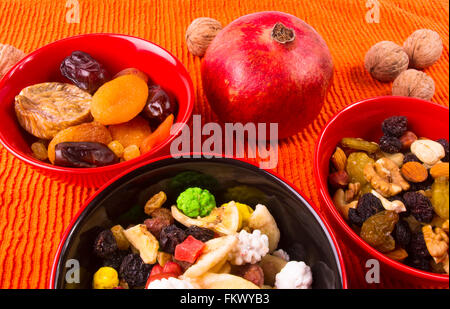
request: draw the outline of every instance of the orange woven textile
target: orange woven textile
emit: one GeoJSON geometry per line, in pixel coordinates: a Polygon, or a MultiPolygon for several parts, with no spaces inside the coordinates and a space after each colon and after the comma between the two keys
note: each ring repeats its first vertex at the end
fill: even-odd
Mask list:
{"type": "MultiPolygon", "coordinates": [[[[367,23],[365,17],[368,10],[365,0],[269,0],[249,1],[240,0],[78,0],[80,11],[80,24],[66,23],[66,0],[0,0],[0,42],[13,45],[28,53],[48,43],[66,37],[83,33],[110,32],[134,35],[152,41],[169,50],[186,66],[192,77],[196,91],[194,114],[201,114],[205,123],[216,119],[204,97],[200,77],[201,59],[188,53],[184,38],[185,30],[193,19],[202,16],[213,17],[225,25],[242,15],[263,10],[278,10],[296,15],[314,27],[323,37],[328,44],[332,54],[335,66],[334,80],[321,113],[311,125],[297,135],[281,142],[277,172],[291,181],[320,208],[319,198],[313,175],[313,158],[314,144],[322,127],[335,113],[351,103],[369,97],[390,94],[392,85],[376,82],[364,71],[363,62],[365,52],[375,43],[382,40],[390,40],[400,44],[416,29],[429,28],[438,32],[444,41],[444,51],[439,61],[425,72],[435,80],[437,90],[432,101],[448,106],[449,102],[449,0],[414,1],[404,0],[378,0],[380,7],[380,23],[367,23]]],[[[62,234],[72,218],[94,190],[53,181],[41,175],[11,155],[0,145],[0,288],[47,288],[52,261],[62,234]]]]}

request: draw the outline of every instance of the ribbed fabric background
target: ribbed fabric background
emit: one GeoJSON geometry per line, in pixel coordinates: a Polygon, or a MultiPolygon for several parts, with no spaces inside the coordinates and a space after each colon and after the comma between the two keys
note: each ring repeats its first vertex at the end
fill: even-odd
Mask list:
{"type": "MultiPolygon", "coordinates": [[[[366,0],[263,0],[256,1],[214,0],[80,0],[80,24],[67,24],[66,19],[66,0],[0,0],[0,42],[13,45],[26,52],[30,52],[52,41],[77,34],[99,32],[113,32],[133,35],[152,41],[169,50],[184,63],[192,77],[196,91],[194,114],[202,114],[204,122],[216,119],[204,97],[200,77],[201,58],[193,57],[187,50],[184,38],[185,30],[193,19],[203,16],[213,17],[225,25],[242,15],[263,10],[278,10],[293,14],[304,20],[315,28],[329,45],[335,65],[334,81],[322,112],[312,124],[297,135],[280,143],[279,163],[276,171],[294,183],[320,208],[319,198],[313,175],[313,158],[314,144],[322,127],[335,113],[353,102],[369,97],[390,94],[391,84],[383,84],[374,80],[364,71],[363,62],[365,52],[375,43],[382,40],[390,40],[401,44],[416,29],[429,28],[437,31],[443,39],[444,49],[441,59],[425,72],[435,79],[436,91],[432,101],[449,106],[449,0],[420,1],[398,0],[394,1],[380,0],[380,23],[366,23],[365,16],[367,11],[366,0]]],[[[75,214],[94,190],[53,181],[39,174],[11,155],[0,145],[0,288],[47,288],[52,260],[63,232],[75,214]]],[[[351,259],[355,259],[351,252],[344,252],[351,259]]],[[[350,282],[352,269],[348,269],[350,282]]]]}

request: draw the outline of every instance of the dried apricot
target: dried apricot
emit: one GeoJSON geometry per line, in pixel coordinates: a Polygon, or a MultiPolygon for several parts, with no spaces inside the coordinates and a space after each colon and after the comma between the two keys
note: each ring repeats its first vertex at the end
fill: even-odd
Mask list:
{"type": "Polygon", "coordinates": [[[142,78],[147,84],[149,79],[148,77],[145,73],[135,68],[127,68],[117,73],[114,77],[114,79],[121,76],[126,75],[135,75],[141,78],[142,78]]]}
{"type": "Polygon", "coordinates": [[[108,127],[113,139],[119,142],[125,148],[131,145],[140,145],[145,138],[151,134],[151,130],[148,122],[143,118],[138,116],[128,122],[116,125],[112,125],[108,127]]]}
{"type": "Polygon", "coordinates": [[[132,74],[128,74],[119,77],[101,86],[94,95],[92,99],[91,112],[94,119],[102,124],[107,125],[119,124],[129,121],[138,115],[144,109],[148,95],[148,87],[145,81],[136,75],[132,74]]]}
{"type": "Polygon", "coordinates": [[[49,144],[48,149],[48,157],[50,162],[54,163],[55,159],[55,146],[60,143],[65,142],[96,142],[101,143],[107,145],[112,141],[111,135],[107,128],[101,124],[97,122],[93,122],[89,123],[86,123],[71,127],[61,131],[53,138],[49,144]]]}

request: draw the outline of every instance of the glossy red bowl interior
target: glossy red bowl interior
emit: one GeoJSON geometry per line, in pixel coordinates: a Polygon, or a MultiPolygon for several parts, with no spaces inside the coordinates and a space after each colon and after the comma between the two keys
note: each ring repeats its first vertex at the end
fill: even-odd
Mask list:
{"type": "Polygon", "coordinates": [[[86,185],[99,186],[116,174],[138,163],[160,155],[165,152],[176,134],[173,135],[149,152],[135,159],[105,167],[76,169],[56,166],[35,159],[31,154],[31,136],[21,128],[17,120],[14,109],[14,98],[23,88],[37,83],[57,81],[64,82],[69,82],[62,77],[59,70],[61,61],[74,51],[79,50],[86,52],[105,65],[109,72],[113,75],[125,68],[134,67],[146,72],[151,80],[176,96],[179,106],[178,114],[175,122],[186,123],[191,116],[194,102],[194,92],[191,79],[186,69],[172,54],[160,47],[148,41],[139,38],[117,34],[87,34],[60,40],[49,44],[28,55],[12,68],[0,82],[0,141],[13,155],[49,176],[70,182],[86,185]]]}
{"type": "Polygon", "coordinates": [[[398,278],[400,277],[411,282],[416,281],[417,285],[424,283],[448,286],[449,282],[448,275],[435,274],[416,269],[390,259],[370,246],[355,233],[338,211],[334,205],[328,189],[327,180],[329,172],[329,166],[330,158],[341,139],[345,137],[358,137],[377,142],[382,135],[381,124],[385,118],[395,115],[403,115],[408,117],[409,129],[414,132],[420,137],[426,137],[432,139],[449,138],[449,108],[416,98],[385,96],[364,100],[347,107],[330,120],[321,133],[316,145],[314,163],[315,178],[320,191],[320,195],[327,216],[335,228],[338,237],[357,252],[364,252],[370,257],[377,259],[386,270],[384,275],[389,272],[398,278]]]}

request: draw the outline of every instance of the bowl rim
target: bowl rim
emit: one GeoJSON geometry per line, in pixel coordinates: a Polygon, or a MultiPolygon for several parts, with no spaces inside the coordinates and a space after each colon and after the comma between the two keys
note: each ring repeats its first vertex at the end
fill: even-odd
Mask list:
{"type": "Polygon", "coordinates": [[[174,132],[162,142],[147,153],[143,154],[138,157],[128,161],[121,162],[107,166],[90,168],[74,168],[58,166],[38,160],[29,155],[23,154],[18,151],[3,138],[3,134],[0,133],[0,142],[9,152],[22,161],[36,168],[57,173],[64,173],[80,175],[87,175],[126,169],[142,161],[152,157],[171,143],[181,131],[184,125],[186,125],[192,115],[195,97],[194,88],[191,76],[182,62],[166,49],[148,40],[136,36],[114,33],[99,32],[95,33],[82,34],[68,37],[57,40],[40,47],[28,54],[12,67],[3,77],[0,81],[0,88],[4,86],[19,68],[22,64],[42,51],[67,41],[76,40],[87,37],[98,37],[102,36],[111,37],[128,40],[138,40],[153,47],[162,51],[172,58],[177,67],[181,69],[180,74],[184,75],[183,78],[187,83],[187,98],[186,111],[178,123],[183,124],[179,126],[174,126],[174,132]]]}
{"type": "Polygon", "coordinates": [[[170,162],[202,161],[205,162],[224,162],[253,170],[265,174],[292,193],[303,202],[320,225],[328,240],[333,251],[340,276],[342,289],[348,289],[348,284],[347,273],[344,259],[333,229],[326,219],[312,202],[309,198],[305,197],[301,191],[289,181],[272,170],[261,169],[255,164],[245,159],[237,158],[220,154],[204,153],[196,153],[192,152],[187,154],[183,154],[179,157],[174,157],[170,155],[155,158],[147,162],[143,162],[115,176],[103,185],[90,197],[86,201],[72,219],[65,231],[61,239],[54,257],[48,287],[50,289],[56,289],[56,279],[60,264],[60,260],[61,256],[66,249],[68,245],[67,241],[78,226],[82,218],[88,215],[90,209],[94,208],[94,203],[108,195],[111,190],[115,187],[114,185],[119,180],[126,177],[134,178],[134,173],[138,174],[140,169],[148,165],[155,165],[162,164],[162,166],[170,165],[170,162]],[[208,158],[203,156],[213,156],[208,158]],[[186,159],[187,155],[191,156],[186,159]]]}
{"type": "Polygon", "coordinates": [[[336,208],[328,191],[328,184],[322,180],[320,170],[320,162],[319,151],[326,142],[325,135],[331,130],[330,128],[338,118],[349,111],[362,105],[373,104],[381,100],[394,100],[399,99],[415,101],[421,104],[434,106],[440,108],[444,111],[449,112],[449,108],[445,106],[436,103],[415,98],[399,96],[379,96],[358,101],[346,107],[333,116],[326,124],[319,135],[315,146],[314,155],[314,177],[319,190],[319,194],[326,208],[338,223],[339,227],[343,229],[348,236],[361,248],[362,248],[373,257],[397,270],[419,278],[445,283],[449,282],[449,275],[438,274],[420,270],[394,260],[388,257],[375,249],[367,243],[350,227],[336,208]]]}

